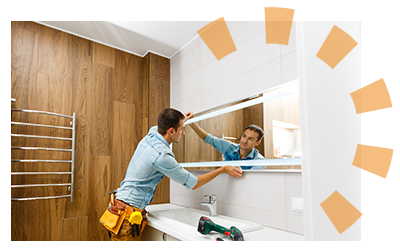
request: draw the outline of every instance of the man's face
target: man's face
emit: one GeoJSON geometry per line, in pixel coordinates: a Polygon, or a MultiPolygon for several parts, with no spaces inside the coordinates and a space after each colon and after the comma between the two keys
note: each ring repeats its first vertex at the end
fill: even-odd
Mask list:
{"type": "Polygon", "coordinates": [[[258,135],[258,133],[249,129],[245,130],[240,140],[240,146],[242,149],[249,150],[253,149],[254,147],[259,145],[261,141],[257,141],[258,135]]]}
{"type": "Polygon", "coordinates": [[[172,134],[171,138],[172,136],[173,142],[174,142],[178,143],[180,140],[181,136],[185,134],[184,129],[184,120],[180,120],[180,124],[177,130],[173,130],[176,131],[172,134]]]}

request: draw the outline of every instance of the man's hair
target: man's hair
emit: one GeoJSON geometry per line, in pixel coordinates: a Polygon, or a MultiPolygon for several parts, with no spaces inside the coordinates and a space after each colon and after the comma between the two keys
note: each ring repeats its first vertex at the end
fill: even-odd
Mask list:
{"type": "Polygon", "coordinates": [[[180,120],[184,119],[185,118],[183,114],[179,111],[171,108],[165,108],[158,116],[158,131],[161,135],[165,135],[167,132],[171,127],[177,130],[180,125],[180,120]]]}
{"type": "Polygon", "coordinates": [[[258,126],[254,125],[248,125],[243,131],[243,133],[248,129],[253,131],[259,134],[258,135],[257,141],[259,141],[263,138],[264,134],[263,130],[258,126]]]}

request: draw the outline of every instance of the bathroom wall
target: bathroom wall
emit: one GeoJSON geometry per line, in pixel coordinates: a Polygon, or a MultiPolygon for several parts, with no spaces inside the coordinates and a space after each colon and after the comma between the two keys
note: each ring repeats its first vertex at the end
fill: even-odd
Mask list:
{"type": "MultiPolygon", "coordinates": [[[[199,36],[171,58],[171,106],[186,112],[190,111],[196,113],[224,104],[244,98],[298,78],[297,71],[296,32],[294,24],[288,45],[265,44],[265,22],[226,22],[238,50],[218,61],[199,36]]],[[[291,211],[291,197],[302,198],[302,192],[301,173],[250,171],[246,171],[241,179],[232,178],[224,173],[211,182],[195,191],[188,190],[172,182],[170,195],[171,203],[201,209],[197,203],[207,200],[202,195],[213,193],[218,195],[218,213],[257,222],[267,226],[300,234],[303,234],[303,213],[291,211]]],[[[197,175],[206,173],[199,171],[192,171],[197,175]]]]}
{"type": "MultiPolygon", "coordinates": [[[[119,187],[131,157],[138,143],[152,125],[156,125],[156,116],[164,108],[169,107],[169,60],[150,53],[143,58],[130,54],[32,22],[11,22],[11,97],[17,100],[12,103],[10,108],[39,110],[71,115],[76,112],[76,134],[74,188],[74,202],[67,198],[29,201],[11,201],[11,240],[108,240],[108,233],[98,221],[109,201],[108,192],[119,187]]],[[[34,188],[11,188],[11,198],[50,196],[69,194],[67,187],[36,187],[34,188]]],[[[25,163],[11,162],[11,172],[32,171],[69,171],[70,165],[66,163],[25,163]]],[[[67,175],[30,175],[28,176],[11,176],[12,185],[48,183],[68,183],[71,178],[67,175]]],[[[56,152],[42,152],[30,150],[12,150],[11,159],[69,159],[70,153],[56,152]]],[[[11,119],[16,121],[51,124],[69,126],[65,118],[53,118],[46,120],[41,115],[12,112],[11,119]]],[[[55,147],[68,148],[72,145],[41,139],[12,137],[12,146],[55,147]]],[[[71,137],[67,132],[51,129],[11,125],[11,133],[71,137]]],[[[158,187],[152,204],[169,202],[169,180],[165,178],[158,187]]]]}
{"type": "Polygon", "coordinates": [[[265,31],[265,22],[256,21],[248,22],[231,21],[227,23],[237,50],[218,61],[199,36],[194,39],[171,58],[171,106],[185,112],[190,111],[196,113],[254,95],[275,86],[297,79],[297,61],[295,24],[293,25],[288,45],[266,44],[265,31]]]}
{"type": "MultiPolygon", "coordinates": [[[[303,212],[292,211],[291,204],[291,197],[302,198],[302,192],[301,173],[296,173],[252,171],[245,171],[242,178],[237,179],[226,174],[221,174],[209,183],[195,190],[187,190],[183,186],[172,181],[170,183],[170,201],[171,203],[203,210],[208,212],[207,208],[199,206],[199,202],[206,202],[205,194],[217,194],[217,210],[218,214],[230,216],[250,221],[274,228],[300,234],[303,234],[303,212]]],[[[205,171],[191,171],[197,176],[206,173],[205,171]]]]}
{"type": "Polygon", "coordinates": [[[303,186],[304,199],[305,239],[317,241],[348,241],[361,240],[361,219],[357,220],[350,228],[339,234],[320,204],[330,196],[333,192],[337,191],[357,209],[361,212],[361,169],[350,165],[353,161],[357,146],[361,140],[361,117],[355,114],[353,101],[348,95],[361,87],[361,48],[360,43],[333,69],[324,62],[315,56],[332,28],[335,25],[344,31],[357,42],[361,42],[361,21],[327,21],[325,22],[298,22],[298,29],[299,67],[300,93],[304,98],[300,98],[301,126],[301,136],[307,140],[302,140],[303,186]]]}

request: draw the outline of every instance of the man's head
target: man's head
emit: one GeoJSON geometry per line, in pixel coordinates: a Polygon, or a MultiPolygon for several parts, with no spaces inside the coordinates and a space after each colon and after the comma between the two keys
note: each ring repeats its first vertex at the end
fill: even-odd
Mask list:
{"type": "Polygon", "coordinates": [[[172,142],[179,142],[180,139],[183,134],[184,136],[184,121],[185,117],[180,111],[170,108],[165,108],[158,116],[158,132],[165,137],[166,135],[171,141],[172,142]]]}
{"type": "Polygon", "coordinates": [[[240,140],[240,146],[242,149],[246,149],[250,150],[257,146],[261,143],[261,139],[263,138],[264,134],[263,130],[259,127],[255,125],[248,125],[244,130],[242,136],[240,140]]]}

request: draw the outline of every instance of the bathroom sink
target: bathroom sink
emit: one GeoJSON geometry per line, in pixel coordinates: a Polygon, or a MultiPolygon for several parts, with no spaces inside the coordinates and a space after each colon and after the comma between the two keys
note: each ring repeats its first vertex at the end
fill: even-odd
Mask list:
{"type": "Polygon", "coordinates": [[[171,223],[183,225],[185,227],[189,226],[194,227],[197,232],[198,222],[201,216],[205,216],[211,219],[213,222],[229,229],[232,225],[236,227],[243,233],[245,233],[261,229],[263,227],[259,224],[226,216],[221,215],[213,216],[209,216],[208,212],[200,210],[189,208],[180,208],[178,209],[173,209],[161,211],[150,212],[149,216],[171,223]]]}

